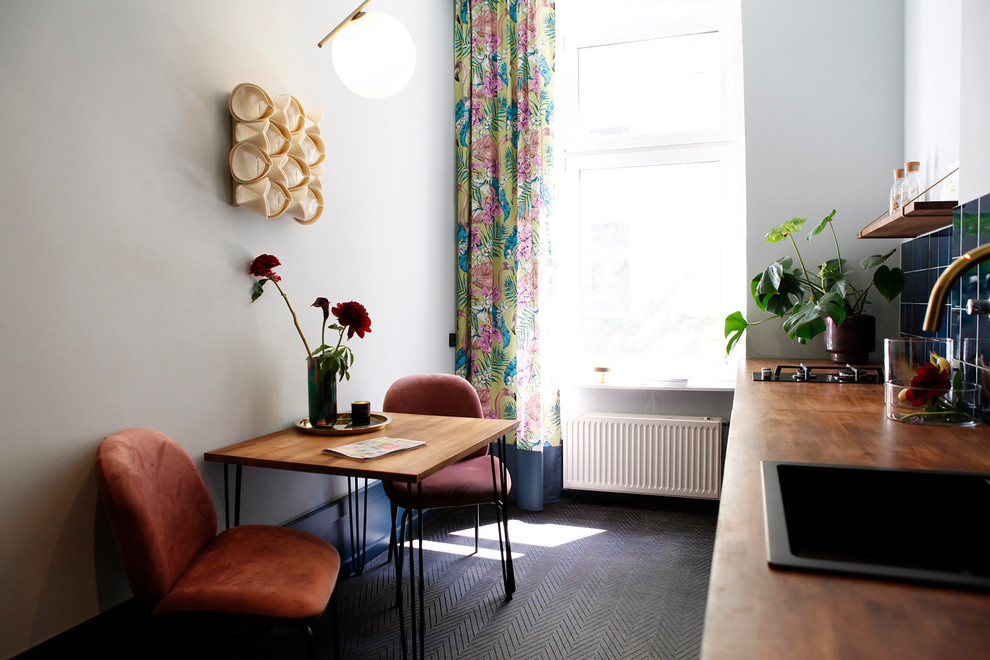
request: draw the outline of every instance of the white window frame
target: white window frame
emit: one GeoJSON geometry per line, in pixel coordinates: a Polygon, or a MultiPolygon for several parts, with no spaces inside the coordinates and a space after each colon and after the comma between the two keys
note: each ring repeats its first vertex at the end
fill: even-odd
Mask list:
{"type": "MultiPolygon", "coordinates": [[[[741,37],[738,0],[662,0],[658,2],[626,0],[605,6],[593,0],[564,0],[558,3],[557,154],[558,171],[555,210],[554,252],[559,274],[557,288],[561,300],[580,303],[581,269],[580,172],[595,169],[721,161],[728,175],[721,213],[730,220],[720,230],[724,235],[717,252],[697,255],[698,268],[728,268],[724,278],[728,297],[723,316],[746,305],[737,283],[745,276],[745,176],[742,96],[741,37]],[[717,31],[722,32],[722,97],[720,126],[715,129],[641,135],[581,136],[579,130],[578,52],[582,48],[641,40],[717,31]],[[598,15],[590,24],[581,25],[568,10],[580,9],[581,4],[598,15]]],[[[709,374],[628,374],[638,380],[678,377],[710,381],[709,374]]],[[[584,362],[591,357],[583,356],[569,364],[575,380],[595,366],[584,362]]],[[[717,378],[734,376],[736,356],[717,378]]],[[[564,303],[563,308],[575,311],[573,304],[564,303]]],[[[583,317],[580,308],[573,317],[583,317]]]]}

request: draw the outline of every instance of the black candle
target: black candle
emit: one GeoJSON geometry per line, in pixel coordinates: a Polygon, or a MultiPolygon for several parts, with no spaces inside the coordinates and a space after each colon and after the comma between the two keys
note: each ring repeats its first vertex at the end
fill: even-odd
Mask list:
{"type": "Polygon", "coordinates": [[[351,405],[351,426],[366,426],[370,424],[370,401],[354,401],[351,405]]]}

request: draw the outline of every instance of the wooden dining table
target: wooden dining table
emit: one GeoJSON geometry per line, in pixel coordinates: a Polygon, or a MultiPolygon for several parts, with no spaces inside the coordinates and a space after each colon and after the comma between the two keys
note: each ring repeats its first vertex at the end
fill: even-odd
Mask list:
{"type": "MultiPolygon", "coordinates": [[[[418,540],[418,566],[415,565],[413,547],[409,551],[410,619],[412,657],[425,657],[425,620],[423,571],[422,481],[445,467],[461,460],[483,447],[490,446],[489,454],[500,461],[492,460],[492,481],[495,498],[501,505],[495,508],[506,513],[498,520],[506,600],[511,599],[515,586],[508,522],[505,449],[506,436],[519,424],[514,420],[488,419],[393,413],[387,413],[388,426],[362,434],[329,435],[308,433],[295,426],[204,453],[205,461],[222,463],[224,467],[224,497],[227,526],[239,524],[242,471],[243,466],[381,480],[405,483],[412,501],[416,503],[418,525],[414,526],[410,519],[410,535],[418,540]],[[358,441],[383,437],[422,441],[426,444],[414,449],[369,460],[356,460],[327,453],[323,450],[358,441]],[[234,504],[230,506],[228,469],[231,465],[235,467],[234,504]],[[496,465],[501,472],[501,481],[497,476],[496,465]]],[[[407,658],[407,640],[402,602],[402,552],[396,552],[396,580],[403,656],[407,658]]],[[[352,525],[352,550],[356,546],[352,525]]]]}

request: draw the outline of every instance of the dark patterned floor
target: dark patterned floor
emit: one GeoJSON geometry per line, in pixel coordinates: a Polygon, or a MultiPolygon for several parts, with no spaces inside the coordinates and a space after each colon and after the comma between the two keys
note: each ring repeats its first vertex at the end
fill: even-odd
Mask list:
{"type": "MultiPolygon", "coordinates": [[[[444,510],[426,524],[425,564],[427,625],[425,657],[433,659],[553,660],[626,659],[694,660],[699,654],[718,503],[657,497],[636,497],[568,492],[561,503],[547,505],[542,513],[511,510],[517,593],[505,603],[496,540],[481,540],[490,558],[452,554],[450,549],[473,550],[473,509],[444,510]],[[432,544],[445,544],[443,550],[430,549],[432,544]]],[[[297,628],[247,627],[218,634],[216,625],[178,643],[181,650],[161,648],[160,639],[130,601],[90,624],[20,656],[18,660],[46,660],[85,656],[126,660],[162,657],[249,660],[304,659],[303,636],[297,628]]],[[[363,575],[341,579],[336,594],[342,657],[347,660],[401,658],[393,568],[382,556],[370,562],[363,575]]],[[[316,629],[317,658],[330,658],[331,638],[329,616],[316,629]]],[[[483,511],[482,524],[490,523],[491,507],[483,511]]]]}
{"type": "MultiPolygon", "coordinates": [[[[623,658],[694,659],[699,654],[717,512],[716,503],[665,498],[610,496],[590,493],[567,495],[561,503],[549,505],[540,514],[512,510],[512,538],[517,589],[512,600],[505,603],[498,557],[489,559],[430,550],[429,542],[473,547],[473,538],[452,533],[473,528],[471,509],[445,511],[427,524],[425,560],[427,624],[426,657],[441,659],[562,659],[623,658]],[[584,529],[588,536],[568,540],[568,534],[584,529]],[[531,541],[526,533],[546,537],[531,541]]],[[[394,595],[393,567],[381,558],[370,563],[364,575],[347,579],[338,588],[342,656],[349,659],[401,658],[394,595]]],[[[497,550],[497,541],[482,541],[482,546],[497,550]]]]}

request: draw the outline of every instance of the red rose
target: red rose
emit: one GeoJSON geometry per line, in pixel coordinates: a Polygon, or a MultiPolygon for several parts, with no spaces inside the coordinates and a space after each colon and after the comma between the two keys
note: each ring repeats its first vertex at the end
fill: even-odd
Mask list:
{"type": "Polygon", "coordinates": [[[364,306],[353,301],[336,304],[331,310],[340,325],[347,328],[347,339],[352,338],[355,333],[362,339],[366,333],[371,333],[371,323],[370,318],[364,306]]]}
{"type": "Polygon", "coordinates": [[[910,386],[905,395],[912,405],[920,407],[930,399],[934,399],[948,392],[950,388],[950,374],[948,370],[940,371],[934,363],[927,363],[917,370],[917,375],[911,379],[910,386]]]}
{"type": "Polygon", "coordinates": [[[273,268],[281,265],[278,259],[272,255],[263,254],[254,259],[250,267],[251,274],[257,277],[274,279],[277,283],[281,279],[278,275],[274,273],[273,268]]]}

